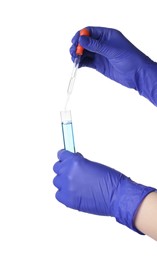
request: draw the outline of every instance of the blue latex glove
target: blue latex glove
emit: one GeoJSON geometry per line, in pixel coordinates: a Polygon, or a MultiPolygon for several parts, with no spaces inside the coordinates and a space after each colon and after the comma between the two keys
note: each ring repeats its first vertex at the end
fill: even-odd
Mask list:
{"type": "Polygon", "coordinates": [[[133,45],[122,33],[117,30],[108,28],[98,27],[86,27],[89,31],[91,37],[85,36],[79,36],[79,32],[76,33],[72,40],[72,45],[70,49],[73,62],[76,56],[76,48],[79,42],[81,46],[85,48],[85,50],[80,63],[80,67],[86,66],[95,69],[104,75],[113,80],[129,88],[132,88],[138,91],[140,95],[142,95],[152,102],[155,105],[157,105],[157,63],[153,61],[133,45]]]}
{"type": "Polygon", "coordinates": [[[156,189],[132,182],[132,180],[121,173],[113,169],[98,163],[87,160],[80,153],[74,153],[64,150],[60,150],[58,153],[58,157],[59,161],[55,163],[53,169],[57,175],[55,177],[53,181],[54,185],[58,188],[56,195],[57,200],[69,207],[76,210],[93,214],[115,217],[118,222],[141,234],[134,226],[134,217],[140,204],[147,194],[148,194],[156,189]]]}

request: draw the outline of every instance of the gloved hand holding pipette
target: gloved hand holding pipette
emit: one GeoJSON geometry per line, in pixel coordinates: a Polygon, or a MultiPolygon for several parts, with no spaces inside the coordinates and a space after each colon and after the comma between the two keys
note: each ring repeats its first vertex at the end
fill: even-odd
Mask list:
{"type": "Polygon", "coordinates": [[[154,104],[157,105],[157,63],[153,61],[132,44],[120,31],[114,29],[101,27],[86,27],[89,32],[90,36],[80,36],[78,31],[75,35],[72,40],[72,45],[70,51],[73,62],[76,57],[76,47],[78,42],[83,46],[85,50],[83,55],[80,61],[79,67],[87,67],[95,69],[107,77],[129,88],[132,88],[138,91],[140,95],[142,95],[154,104]]]}
{"type": "MultiPolygon", "coordinates": [[[[145,234],[157,241],[157,192],[156,188],[137,183],[122,173],[112,168],[96,162],[91,161],[85,158],[79,153],[72,153],[63,149],[58,152],[58,160],[54,165],[53,169],[56,174],[53,181],[54,184],[57,188],[56,197],[58,201],[70,208],[92,214],[114,217],[120,223],[139,234],[145,234]]],[[[133,88],[157,106],[157,63],[153,61],[147,56],[139,50],[128,40],[124,37],[122,33],[114,29],[98,27],[87,27],[91,36],[80,36],[78,31],[73,38],[70,50],[73,62],[76,57],[76,48],[79,42],[84,49],[84,53],[80,59],[79,68],[85,66],[95,69],[111,79],[129,88],[133,88]]]]}

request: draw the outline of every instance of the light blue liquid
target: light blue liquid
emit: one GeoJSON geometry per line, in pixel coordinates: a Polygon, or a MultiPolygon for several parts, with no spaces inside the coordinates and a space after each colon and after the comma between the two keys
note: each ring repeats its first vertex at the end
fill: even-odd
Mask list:
{"type": "Polygon", "coordinates": [[[63,137],[64,149],[65,149],[71,152],[75,152],[75,147],[74,138],[73,129],[72,122],[70,121],[66,123],[63,123],[62,121],[62,133],[63,137]]]}

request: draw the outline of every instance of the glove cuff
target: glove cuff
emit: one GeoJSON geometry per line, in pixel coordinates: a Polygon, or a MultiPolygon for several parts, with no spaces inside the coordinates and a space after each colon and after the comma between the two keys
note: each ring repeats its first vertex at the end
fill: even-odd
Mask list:
{"type": "Polygon", "coordinates": [[[121,179],[119,186],[117,187],[117,191],[115,195],[116,199],[116,203],[114,205],[114,212],[117,212],[114,215],[116,219],[116,221],[126,226],[136,232],[140,234],[144,234],[135,228],[134,224],[134,220],[138,209],[144,198],[150,193],[156,190],[155,188],[149,187],[139,184],[124,176],[122,176],[121,179]]]}
{"type": "Polygon", "coordinates": [[[157,106],[157,63],[152,61],[151,63],[146,64],[137,72],[136,77],[136,83],[137,87],[136,87],[140,95],[144,96],[146,98],[156,106],[157,106]]]}

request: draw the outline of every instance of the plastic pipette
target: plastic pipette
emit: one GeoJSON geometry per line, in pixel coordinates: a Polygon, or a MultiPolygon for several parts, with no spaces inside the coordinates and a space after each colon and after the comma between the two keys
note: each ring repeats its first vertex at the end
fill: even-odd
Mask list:
{"type": "MultiPolygon", "coordinates": [[[[65,110],[67,109],[67,105],[68,103],[73,90],[74,84],[76,77],[77,69],[78,69],[81,57],[83,54],[84,49],[79,43],[76,49],[76,52],[77,56],[74,61],[74,64],[72,72],[68,86],[67,91],[67,97],[65,105],[65,110]]],[[[81,30],[80,31],[80,36],[86,35],[84,36],[89,36],[89,31],[85,28],[81,30]]]]}
{"type": "MultiPolygon", "coordinates": [[[[68,86],[67,93],[67,97],[65,106],[64,111],[61,111],[62,132],[64,147],[64,149],[68,150],[71,152],[75,152],[75,146],[72,121],[71,115],[71,111],[69,110],[67,110],[67,106],[71,93],[72,93],[75,80],[78,67],[79,67],[80,60],[84,50],[82,46],[79,43],[76,49],[76,54],[77,56],[74,61],[74,64],[72,72],[68,86]]],[[[84,35],[89,36],[89,31],[86,29],[82,29],[80,32],[80,36],[84,35]]]]}

